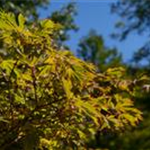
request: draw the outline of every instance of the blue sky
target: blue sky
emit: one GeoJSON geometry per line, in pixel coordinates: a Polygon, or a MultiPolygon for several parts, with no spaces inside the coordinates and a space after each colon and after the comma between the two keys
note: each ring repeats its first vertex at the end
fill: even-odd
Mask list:
{"type": "MultiPolygon", "coordinates": [[[[115,30],[114,26],[116,21],[119,20],[118,16],[114,15],[116,14],[111,14],[110,9],[110,5],[114,0],[80,0],[76,3],[77,7],[77,10],[78,14],[75,18],[76,23],[79,27],[79,31],[77,32],[70,32],[71,38],[67,43],[75,53],[79,41],[82,37],[87,35],[91,29],[97,30],[98,34],[102,35],[105,41],[105,45],[109,47],[117,47],[118,50],[123,54],[123,58],[125,62],[129,61],[131,59],[133,52],[143,45],[144,44],[146,40],[146,35],[140,36],[135,33],[130,34],[130,35],[126,40],[121,42],[113,39],[110,36],[111,33],[115,31],[115,30]]],[[[62,6],[66,4],[69,0],[51,0],[51,3],[48,9],[41,9],[39,10],[40,16],[41,18],[45,18],[55,10],[59,10],[62,6]]]]}

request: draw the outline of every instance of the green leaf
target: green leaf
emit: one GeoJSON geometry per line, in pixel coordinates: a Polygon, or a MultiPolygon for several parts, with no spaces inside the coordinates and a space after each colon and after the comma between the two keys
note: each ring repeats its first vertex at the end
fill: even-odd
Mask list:
{"type": "Polygon", "coordinates": [[[20,26],[23,30],[24,26],[26,20],[22,14],[19,14],[18,18],[19,26],[19,28],[20,26]]]}
{"type": "Polygon", "coordinates": [[[73,94],[71,90],[72,88],[72,84],[70,80],[65,80],[67,79],[62,78],[63,86],[66,94],[69,100],[73,95],[73,94]]]}
{"type": "Polygon", "coordinates": [[[25,104],[25,100],[24,97],[20,96],[17,92],[15,95],[15,102],[19,104],[25,104]]]}
{"type": "Polygon", "coordinates": [[[0,122],[10,123],[9,122],[9,121],[5,119],[1,116],[0,117],[0,122]]]}
{"type": "Polygon", "coordinates": [[[55,26],[54,22],[50,21],[52,20],[47,19],[46,20],[42,20],[40,23],[43,28],[46,29],[53,29],[55,26]]]}

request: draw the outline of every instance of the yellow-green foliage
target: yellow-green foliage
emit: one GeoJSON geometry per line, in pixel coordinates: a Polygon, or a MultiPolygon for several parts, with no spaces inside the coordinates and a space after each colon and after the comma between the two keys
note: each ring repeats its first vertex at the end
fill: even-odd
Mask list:
{"type": "Polygon", "coordinates": [[[2,45],[0,56],[0,149],[10,149],[13,147],[17,149],[31,150],[39,148],[41,150],[50,149],[48,150],[61,149],[80,149],[84,148],[89,137],[92,138],[97,130],[102,131],[105,129],[114,130],[118,130],[125,127],[127,125],[135,126],[141,118],[141,112],[133,107],[133,103],[131,99],[133,92],[131,91],[132,85],[132,81],[124,79],[124,69],[120,68],[108,69],[104,74],[97,73],[95,67],[73,56],[71,52],[63,50],[59,51],[54,48],[55,43],[53,39],[53,33],[61,27],[60,25],[54,23],[50,20],[43,20],[38,24],[34,24],[30,26],[25,26],[25,18],[20,14],[17,18],[12,14],[0,12],[0,36],[2,45]]]}

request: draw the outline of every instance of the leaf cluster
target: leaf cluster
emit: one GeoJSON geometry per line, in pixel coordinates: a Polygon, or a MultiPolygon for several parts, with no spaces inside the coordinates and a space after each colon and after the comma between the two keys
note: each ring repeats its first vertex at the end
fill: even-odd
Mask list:
{"type": "Polygon", "coordinates": [[[79,149],[85,148],[88,137],[93,137],[97,131],[110,130],[117,130],[125,128],[128,125],[135,126],[142,119],[140,111],[134,107],[132,100],[131,100],[134,95],[133,82],[124,78],[124,68],[119,68],[109,69],[103,73],[97,73],[96,68],[91,64],[85,62],[73,56],[71,52],[64,50],[57,51],[54,47],[53,35],[55,31],[61,28],[61,26],[49,20],[43,20],[36,24],[25,26],[25,19],[21,14],[17,17],[13,14],[0,11],[0,37],[4,44],[0,56],[0,139],[0,149],[4,150],[13,148],[29,150],[38,149],[42,150],[49,149],[79,149]]]}

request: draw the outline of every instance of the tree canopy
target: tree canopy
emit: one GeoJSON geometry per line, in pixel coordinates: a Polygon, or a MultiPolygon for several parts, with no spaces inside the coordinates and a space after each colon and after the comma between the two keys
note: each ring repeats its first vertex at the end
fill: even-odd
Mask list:
{"type": "MultiPolygon", "coordinates": [[[[149,32],[149,27],[150,23],[149,19],[150,19],[149,13],[150,9],[150,5],[149,0],[145,0],[141,1],[137,0],[121,0],[119,1],[118,1],[112,5],[112,11],[118,14],[121,18],[121,22],[119,22],[117,23],[117,27],[119,27],[124,30],[122,30],[121,38],[125,38],[130,32],[137,31],[140,33],[147,31],[149,32]]],[[[148,34],[149,36],[149,33],[148,34]]]]}
{"type": "Polygon", "coordinates": [[[88,35],[83,38],[82,39],[79,43],[79,47],[77,52],[78,52],[79,57],[86,61],[90,62],[94,64],[98,67],[100,71],[104,71],[109,68],[118,66],[117,67],[122,65],[122,60],[121,53],[120,55],[116,48],[108,48],[105,44],[103,39],[102,36],[98,35],[95,30],[91,30],[88,35]]]}
{"type": "Polygon", "coordinates": [[[39,14],[38,13],[37,8],[44,7],[46,7],[47,3],[48,5],[50,1],[48,0],[12,0],[14,1],[6,0],[1,0],[0,3],[0,7],[3,9],[5,9],[5,11],[12,12],[16,14],[22,13],[25,16],[29,19],[30,18],[31,20],[31,18],[35,20],[37,19],[39,14]]]}
{"type": "Polygon", "coordinates": [[[61,24],[63,27],[61,31],[60,29],[60,31],[56,33],[56,38],[58,42],[58,46],[59,45],[61,46],[65,44],[62,42],[68,41],[70,37],[68,33],[70,30],[73,31],[77,31],[78,29],[78,27],[75,22],[74,18],[77,13],[76,7],[75,3],[70,3],[66,5],[59,10],[52,13],[49,18],[54,22],[57,23],[61,24]]]}
{"type": "MultiPolygon", "coordinates": [[[[20,13],[17,17],[13,14],[0,11],[0,37],[3,42],[3,46],[0,51],[0,107],[0,149],[3,150],[21,149],[28,150],[38,149],[42,150],[61,149],[81,149],[86,147],[86,143],[89,137],[93,137],[97,131],[101,132],[104,130],[115,130],[124,129],[127,125],[136,126],[138,122],[142,119],[140,111],[134,107],[133,101],[135,92],[135,82],[124,77],[124,68],[111,68],[102,73],[98,73],[95,67],[91,64],[83,61],[77,58],[70,52],[66,50],[61,50],[55,49],[53,40],[55,31],[61,28],[62,26],[48,19],[27,26],[25,23],[25,18],[20,13]]],[[[144,79],[140,78],[139,81],[144,79]]]]}
{"type": "Polygon", "coordinates": [[[143,42],[143,46],[138,49],[135,53],[132,60],[139,66],[142,61],[144,60],[144,64],[148,66],[150,65],[150,43],[149,45],[150,39],[149,41],[150,33],[150,14],[149,16],[150,10],[150,4],[149,0],[141,0],[143,1],[135,0],[118,0],[117,2],[113,3],[112,7],[112,11],[120,17],[120,22],[119,20],[116,24],[116,28],[120,30],[117,30],[117,33],[113,34],[115,37],[119,37],[120,40],[124,40],[130,33],[135,32],[141,35],[145,34],[146,35],[148,36],[147,40],[144,44],[143,42]]]}

